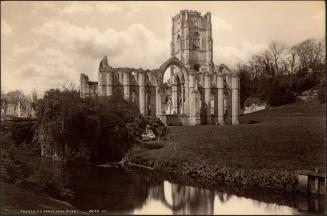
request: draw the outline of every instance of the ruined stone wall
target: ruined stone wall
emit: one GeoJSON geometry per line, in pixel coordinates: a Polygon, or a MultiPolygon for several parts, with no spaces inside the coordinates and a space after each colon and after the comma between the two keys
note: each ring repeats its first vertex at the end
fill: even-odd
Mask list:
{"type": "Polygon", "coordinates": [[[215,69],[213,73],[205,72],[200,72],[196,73],[192,70],[181,73],[184,69],[174,75],[172,80],[179,80],[177,85],[177,81],[173,81],[170,91],[159,90],[163,84],[160,78],[162,71],[158,70],[148,70],[128,68],[113,68],[102,63],[100,65],[105,65],[105,70],[100,67],[98,76],[102,81],[98,83],[89,81],[87,75],[81,75],[81,94],[85,97],[99,95],[119,97],[136,104],[139,108],[141,113],[147,116],[156,116],[171,115],[184,116],[181,122],[186,125],[186,119],[190,119],[188,124],[211,124],[238,123],[238,117],[239,113],[235,107],[239,107],[239,82],[238,75],[236,75],[225,66],[220,66],[215,69]],[[172,99],[172,105],[174,112],[166,114],[166,105],[167,95],[170,92],[172,99]],[[232,115],[236,116],[233,121],[232,115]]]}
{"type": "Polygon", "coordinates": [[[87,97],[93,97],[97,95],[98,93],[98,82],[89,81],[89,77],[86,75],[82,73],[80,76],[80,96],[84,98],[87,97]]]}

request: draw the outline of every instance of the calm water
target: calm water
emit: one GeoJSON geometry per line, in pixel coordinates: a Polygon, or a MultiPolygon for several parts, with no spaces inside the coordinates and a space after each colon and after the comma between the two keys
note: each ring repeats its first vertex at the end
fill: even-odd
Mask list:
{"type": "Polygon", "coordinates": [[[252,198],[247,198],[243,196],[230,194],[216,190],[190,186],[186,184],[179,184],[163,179],[153,177],[153,176],[138,172],[128,172],[122,169],[114,168],[92,167],[75,167],[59,177],[63,180],[67,180],[68,187],[72,189],[75,193],[74,197],[69,201],[72,205],[81,210],[87,212],[97,212],[136,214],[292,214],[315,213],[323,213],[324,205],[324,199],[311,198],[307,197],[300,199],[296,197],[289,199],[282,204],[277,204],[264,198],[268,194],[261,194],[259,200],[252,198]]]}

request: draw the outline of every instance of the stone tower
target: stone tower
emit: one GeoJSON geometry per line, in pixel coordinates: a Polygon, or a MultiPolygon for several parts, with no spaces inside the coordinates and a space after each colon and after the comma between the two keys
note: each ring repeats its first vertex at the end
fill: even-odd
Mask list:
{"type": "Polygon", "coordinates": [[[181,60],[187,69],[192,69],[196,72],[205,72],[212,73],[213,71],[212,29],[211,18],[211,13],[207,12],[203,17],[200,12],[189,10],[182,10],[181,12],[172,18],[172,33],[171,52],[171,56],[176,57],[181,60]]]}

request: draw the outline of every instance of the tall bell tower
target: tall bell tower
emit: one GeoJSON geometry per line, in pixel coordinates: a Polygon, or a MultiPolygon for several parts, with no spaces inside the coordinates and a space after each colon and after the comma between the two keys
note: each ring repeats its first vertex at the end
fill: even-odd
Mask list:
{"type": "Polygon", "coordinates": [[[211,13],[207,12],[203,17],[200,12],[189,10],[182,10],[179,14],[175,15],[172,19],[172,31],[171,52],[171,56],[176,57],[183,62],[186,68],[192,69],[196,72],[206,72],[213,73],[213,67],[212,29],[211,18],[211,13]]]}

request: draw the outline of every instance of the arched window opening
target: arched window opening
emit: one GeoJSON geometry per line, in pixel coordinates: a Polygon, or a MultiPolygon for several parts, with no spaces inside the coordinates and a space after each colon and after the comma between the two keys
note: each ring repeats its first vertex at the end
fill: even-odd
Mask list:
{"type": "Polygon", "coordinates": [[[134,91],[132,91],[131,96],[131,101],[132,103],[136,103],[136,92],[134,91]]]}
{"type": "Polygon", "coordinates": [[[195,20],[195,22],[194,23],[196,28],[200,27],[199,26],[199,20],[195,20]]]}
{"type": "Polygon", "coordinates": [[[224,94],[224,100],[223,101],[224,105],[223,105],[224,107],[223,111],[224,109],[224,116],[228,115],[227,114],[227,110],[228,100],[228,94],[226,91],[224,94]]]}
{"type": "Polygon", "coordinates": [[[184,110],[185,96],[186,98],[185,93],[185,80],[184,75],[182,75],[181,80],[181,95],[182,99],[181,102],[182,100],[181,105],[181,114],[184,114],[184,110]]]}
{"type": "Polygon", "coordinates": [[[174,111],[176,114],[180,114],[181,112],[181,105],[182,101],[181,92],[181,85],[180,78],[177,76],[175,76],[174,89],[175,87],[176,94],[173,99],[175,100],[175,104],[174,111]]]}
{"type": "Polygon", "coordinates": [[[164,114],[169,115],[180,115],[184,114],[185,95],[186,95],[184,86],[185,78],[183,72],[180,67],[178,63],[173,62],[166,68],[164,73],[163,76],[163,82],[161,86],[161,92],[162,96],[161,101],[162,102],[161,106],[164,114]]]}
{"type": "Polygon", "coordinates": [[[171,115],[172,113],[172,96],[171,95],[167,95],[166,98],[166,113],[167,115],[171,115]]]}
{"type": "Polygon", "coordinates": [[[137,78],[137,74],[134,70],[131,74],[134,80],[137,81],[138,79],[137,78]]]}
{"type": "Polygon", "coordinates": [[[146,93],[146,115],[150,116],[151,114],[151,107],[152,109],[151,104],[151,93],[152,92],[148,91],[146,93]]]}
{"type": "Polygon", "coordinates": [[[195,32],[193,38],[193,49],[199,49],[200,47],[200,34],[197,32],[195,32]]]}
{"type": "Polygon", "coordinates": [[[211,108],[211,112],[210,110],[211,115],[214,115],[214,104],[215,106],[214,102],[215,104],[215,99],[214,94],[211,94],[211,103],[210,101],[211,108]]]}
{"type": "Polygon", "coordinates": [[[200,65],[199,64],[195,64],[193,67],[195,72],[199,72],[200,70],[200,65]]]}
{"type": "Polygon", "coordinates": [[[181,47],[181,39],[180,35],[178,35],[176,41],[176,52],[180,51],[181,47]]]}
{"type": "Polygon", "coordinates": [[[163,105],[165,112],[166,115],[171,115],[173,110],[172,97],[172,85],[173,81],[172,79],[173,69],[173,65],[172,65],[168,67],[167,67],[164,73],[163,78],[163,82],[162,89],[164,96],[165,100],[164,100],[162,105],[163,105]]]}

